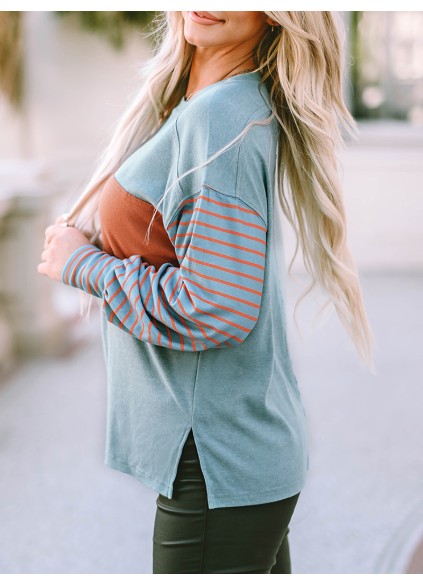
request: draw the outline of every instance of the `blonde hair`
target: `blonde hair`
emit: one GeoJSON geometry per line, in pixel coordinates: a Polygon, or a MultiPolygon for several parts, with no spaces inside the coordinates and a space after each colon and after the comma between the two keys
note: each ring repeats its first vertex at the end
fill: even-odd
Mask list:
{"type": "MultiPolygon", "coordinates": [[[[348,247],[345,211],[336,158],[336,148],[342,144],[342,132],[354,133],[355,123],[344,103],[342,92],[342,43],[339,23],[333,13],[325,11],[314,12],[294,11],[283,12],[267,11],[267,15],[279,26],[266,32],[256,50],[257,67],[269,92],[272,111],[279,124],[281,138],[278,149],[277,188],[282,209],[296,235],[295,251],[289,266],[290,271],[301,244],[305,268],[313,280],[296,305],[318,284],[330,296],[324,307],[332,301],[338,315],[363,359],[372,367],[372,352],[371,331],[366,317],[357,270],[348,247]]],[[[110,143],[85,191],[69,213],[69,221],[81,229],[96,243],[101,233],[98,223],[98,197],[105,182],[118,168],[122,162],[155,132],[182,98],[186,90],[194,47],[185,41],[182,13],[172,11],[157,20],[158,51],[144,69],[144,80],[140,90],[120,121],[110,143]]]]}

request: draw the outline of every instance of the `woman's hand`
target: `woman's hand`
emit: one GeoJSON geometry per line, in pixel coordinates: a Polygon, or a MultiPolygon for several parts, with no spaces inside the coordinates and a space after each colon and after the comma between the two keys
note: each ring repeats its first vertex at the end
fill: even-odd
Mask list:
{"type": "Polygon", "coordinates": [[[62,276],[63,269],[67,261],[73,252],[83,245],[91,244],[81,231],[75,228],[67,226],[62,216],[55,223],[47,228],[45,232],[45,237],[44,250],[41,257],[42,261],[37,268],[38,272],[51,278],[60,281],[62,276]]]}

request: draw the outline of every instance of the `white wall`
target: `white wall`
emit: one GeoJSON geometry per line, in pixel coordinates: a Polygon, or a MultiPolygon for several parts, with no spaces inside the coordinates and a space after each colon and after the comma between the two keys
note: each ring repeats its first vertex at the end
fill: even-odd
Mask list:
{"type": "Polygon", "coordinates": [[[360,266],[365,269],[392,270],[398,269],[415,271],[423,269],[423,126],[413,127],[406,124],[392,122],[379,125],[369,125],[362,129],[360,143],[349,148],[342,157],[347,212],[348,211],[351,247],[356,255],[360,266]]]}
{"type": "MultiPolygon", "coordinates": [[[[348,240],[359,269],[367,271],[423,271],[423,126],[412,126],[406,123],[387,121],[386,122],[359,124],[359,142],[349,144],[339,155],[348,226],[348,240]]],[[[290,226],[286,224],[284,228],[287,239],[286,248],[287,261],[291,259],[294,249],[295,240],[290,226]]],[[[302,269],[301,263],[297,261],[294,265],[297,271],[302,269]]]]}
{"type": "Polygon", "coordinates": [[[7,158],[7,159],[21,157],[25,151],[24,138],[25,134],[23,117],[19,111],[8,102],[4,95],[0,94],[0,126],[1,130],[0,135],[0,159],[7,158]]]}
{"type": "Polygon", "coordinates": [[[21,118],[21,128],[0,105],[0,122],[3,130],[0,136],[0,157],[20,156],[36,158],[51,163],[73,160],[88,164],[98,155],[113,125],[130,98],[137,85],[137,68],[146,58],[150,49],[140,32],[131,33],[123,50],[117,51],[107,41],[80,28],[50,12],[25,12],[24,16],[25,86],[25,98],[21,118]],[[10,148],[11,141],[15,148],[10,148]]]}

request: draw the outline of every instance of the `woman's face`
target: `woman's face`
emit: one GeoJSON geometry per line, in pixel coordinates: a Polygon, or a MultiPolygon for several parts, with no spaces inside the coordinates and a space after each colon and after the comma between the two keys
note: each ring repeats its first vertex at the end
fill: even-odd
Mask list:
{"type": "Polygon", "coordinates": [[[262,12],[254,11],[237,11],[221,12],[215,11],[211,12],[201,11],[183,11],[182,13],[184,20],[184,34],[187,41],[191,44],[201,48],[221,48],[244,44],[251,44],[253,49],[267,30],[271,20],[262,12]]]}

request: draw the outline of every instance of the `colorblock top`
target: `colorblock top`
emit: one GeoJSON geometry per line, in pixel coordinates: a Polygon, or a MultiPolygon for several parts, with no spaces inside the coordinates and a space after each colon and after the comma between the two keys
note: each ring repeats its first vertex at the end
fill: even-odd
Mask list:
{"type": "Polygon", "coordinates": [[[269,108],[267,93],[257,73],[247,73],[212,84],[187,101],[182,100],[158,131],[126,160],[105,185],[99,199],[103,249],[84,244],[72,254],[63,270],[62,281],[101,298],[104,349],[108,376],[108,407],[106,464],[134,476],[170,499],[180,455],[189,431],[193,431],[205,480],[210,508],[258,504],[286,498],[301,491],[308,467],[306,419],[287,344],[283,286],[283,251],[274,229],[273,204],[278,128],[269,108]]]}

